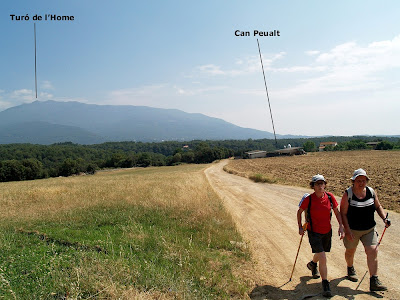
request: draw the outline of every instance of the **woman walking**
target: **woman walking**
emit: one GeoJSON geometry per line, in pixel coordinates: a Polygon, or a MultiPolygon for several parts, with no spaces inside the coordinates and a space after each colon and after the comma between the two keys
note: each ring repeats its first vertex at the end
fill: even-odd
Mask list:
{"type": "Polygon", "coordinates": [[[325,179],[322,175],[318,174],[313,176],[309,186],[314,189],[314,193],[305,198],[298,209],[297,216],[299,231],[300,236],[304,234],[301,217],[302,213],[306,211],[306,219],[308,223],[307,228],[309,241],[312,251],[314,254],[312,260],[307,264],[307,268],[311,270],[313,278],[317,278],[322,277],[323,296],[328,297],[332,296],[329,282],[327,278],[328,273],[326,252],[330,252],[332,235],[331,218],[331,210],[333,210],[339,224],[339,228],[338,232],[341,239],[344,237],[344,231],[341,216],[338,208],[338,204],[333,194],[325,191],[326,185],[325,179]],[[319,272],[318,269],[318,261],[319,263],[319,272]]]}
{"type": "Polygon", "coordinates": [[[357,275],[353,265],[354,261],[354,255],[360,239],[363,244],[367,258],[367,263],[370,275],[370,291],[384,291],[388,288],[382,284],[378,278],[377,272],[378,270],[378,264],[377,255],[378,251],[377,246],[378,242],[377,235],[375,228],[376,223],[374,217],[375,210],[383,221],[386,227],[390,226],[390,220],[385,216],[385,212],[378,199],[376,192],[367,185],[369,178],[365,170],[361,169],[356,169],[351,178],[353,185],[346,190],[342,197],[340,210],[345,230],[345,234],[344,245],[346,249],[345,254],[345,258],[347,265],[347,278],[352,281],[358,281],[357,275]]]}

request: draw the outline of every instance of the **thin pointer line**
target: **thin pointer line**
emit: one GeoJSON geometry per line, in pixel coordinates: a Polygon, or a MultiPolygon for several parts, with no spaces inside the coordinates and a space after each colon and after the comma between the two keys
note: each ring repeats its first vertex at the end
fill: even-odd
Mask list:
{"type": "Polygon", "coordinates": [[[35,83],[36,99],[37,97],[37,69],[36,52],[36,23],[34,23],[34,38],[35,54],[35,83]]]}
{"type": "Polygon", "coordinates": [[[268,102],[271,118],[273,129],[274,133],[275,141],[276,148],[278,148],[274,124],[270,102],[267,86],[264,69],[262,59],[259,42],[257,38],[257,41],[259,53],[262,69],[265,86],[268,102]]]}

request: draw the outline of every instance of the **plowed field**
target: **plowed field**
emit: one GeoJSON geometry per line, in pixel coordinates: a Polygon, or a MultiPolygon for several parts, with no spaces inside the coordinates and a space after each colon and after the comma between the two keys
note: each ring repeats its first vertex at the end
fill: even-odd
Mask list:
{"type": "Polygon", "coordinates": [[[375,189],[378,195],[380,201],[384,208],[400,212],[400,151],[382,151],[371,150],[367,151],[320,152],[299,156],[287,156],[252,159],[247,159],[231,160],[225,168],[227,172],[247,177],[259,174],[272,180],[277,183],[281,184],[304,187],[308,187],[311,177],[318,173],[323,175],[327,181],[327,190],[340,197],[341,197],[346,188],[352,184],[350,178],[355,169],[362,168],[366,171],[371,180],[368,185],[375,189]]]}

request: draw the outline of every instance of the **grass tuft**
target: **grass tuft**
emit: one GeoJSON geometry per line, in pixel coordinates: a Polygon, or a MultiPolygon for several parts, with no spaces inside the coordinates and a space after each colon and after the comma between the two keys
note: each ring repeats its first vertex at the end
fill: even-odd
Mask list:
{"type": "Polygon", "coordinates": [[[269,183],[275,183],[278,181],[274,179],[258,173],[257,174],[253,174],[249,176],[249,180],[250,179],[256,182],[269,183]]]}

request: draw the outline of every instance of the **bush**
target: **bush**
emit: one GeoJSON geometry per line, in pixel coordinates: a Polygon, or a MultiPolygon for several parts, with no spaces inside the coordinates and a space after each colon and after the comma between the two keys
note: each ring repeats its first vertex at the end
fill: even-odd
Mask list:
{"type": "Polygon", "coordinates": [[[308,152],[312,152],[316,150],[316,147],[314,142],[312,141],[306,141],[303,145],[303,147],[304,151],[308,152]]]}
{"type": "Polygon", "coordinates": [[[249,179],[253,180],[255,182],[272,183],[274,183],[277,181],[274,179],[270,178],[258,173],[259,174],[254,174],[249,176],[249,179]]]}
{"type": "Polygon", "coordinates": [[[390,150],[394,148],[394,145],[391,143],[387,141],[382,141],[378,143],[376,147],[377,150],[390,150]]]}
{"type": "Polygon", "coordinates": [[[64,176],[66,177],[74,174],[78,174],[79,173],[79,169],[78,162],[72,159],[68,158],[61,164],[61,165],[58,172],[59,176],[64,176]]]}

